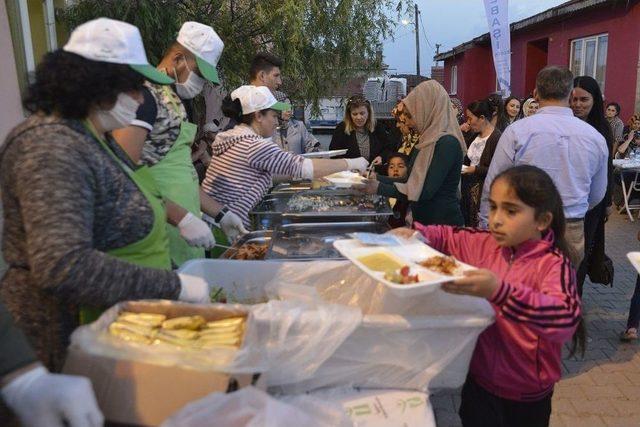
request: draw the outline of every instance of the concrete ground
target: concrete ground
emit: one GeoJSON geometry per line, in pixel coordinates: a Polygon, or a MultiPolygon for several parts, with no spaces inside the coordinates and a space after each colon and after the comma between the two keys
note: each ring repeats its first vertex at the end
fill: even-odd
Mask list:
{"type": "MultiPolygon", "coordinates": [[[[617,336],[625,329],[630,299],[634,289],[636,272],[626,258],[626,252],[640,250],[636,236],[640,228],[640,221],[630,222],[626,216],[614,214],[607,225],[607,253],[614,263],[615,269],[614,288],[607,288],[597,284],[586,283],[583,299],[585,317],[589,341],[584,359],[563,359],[563,378],[556,386],[553,399],[551,427],[569,427],[573,426],[590,427],[610,426],[623,427],[640,426],[640,342],[622,343],[617,336]]],[[[460,402],[459,391],[430,397],[435,410],[438,427],[456,427],[461,425],[457,412],[460,402]]]]}

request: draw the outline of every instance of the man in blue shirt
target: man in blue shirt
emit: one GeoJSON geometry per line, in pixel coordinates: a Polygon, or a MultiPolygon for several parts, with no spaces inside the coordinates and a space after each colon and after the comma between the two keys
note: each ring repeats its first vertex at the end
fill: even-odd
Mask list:
{"type": "Polygon", "coordinates": [[[573,247],[578,258],[574,262],[578,266],[584,254],[584,217],[587,211],[597,205],[604,197],[607,187],[607,167],[608,151],[605,139],[597,130],[584,121],[575,117],[569,106],[569,100],[573,86],[573,74],[567,69],[554,66],[549,66],[540,71],[537,77],[534,97],[538,100],[540,108],[536,114],[515,122],[506,128],[499,141],[484,184],[480,213],[481,224],[486,226],[489,209],[488,201],[491,183],[498,174],[511,167],[524,164],[536,166],[547,172],[553,180],[561,195],[567,224],[566,239],[573,247]]]}

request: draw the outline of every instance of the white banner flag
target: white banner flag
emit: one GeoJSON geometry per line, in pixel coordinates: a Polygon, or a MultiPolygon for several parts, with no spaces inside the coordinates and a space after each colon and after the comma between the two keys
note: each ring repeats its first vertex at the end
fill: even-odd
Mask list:
{"type": "Polygon", "coordinates": [[[491,40],[494,63],[499,87],[503,97],[509,97],[511,92],[511,82],[510,78],[511,68],[510,35],[510,29],[508,19],[508,0],[484,0],[485,8],[491,40]]]}

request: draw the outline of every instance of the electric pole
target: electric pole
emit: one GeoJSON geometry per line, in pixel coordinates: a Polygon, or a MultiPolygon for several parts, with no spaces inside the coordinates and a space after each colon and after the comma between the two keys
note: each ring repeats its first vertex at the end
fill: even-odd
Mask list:
{"type": "Polygon", "coordinates": [[[416,51],[416,73],[419,77],[421,75],[420,70],[420,53],[419,30],[419,12],[417,4],[414,5],[415,9],[414,13],[415,19],[415,29],[416,51]]]}

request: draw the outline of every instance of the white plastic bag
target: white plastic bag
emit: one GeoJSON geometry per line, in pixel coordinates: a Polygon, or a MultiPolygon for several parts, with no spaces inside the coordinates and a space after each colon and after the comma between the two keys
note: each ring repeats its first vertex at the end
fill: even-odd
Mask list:
{"type": "Polygon", "coordinates": [[[459,387],[464,382],[478,335],[493,322],[493,309],[485,299],[447,294],[438,289],[426,295],[408,298],[400,298],[350,264],[333,265],[331,269],[321,263],[307,263],[302,267],[289,263],[281,266],[267,288],[268,297],[289,300],[308,300],[315,292],[324,302],[337,303],[360,308],[366,313],[362,323],[308,380],[283,384],[277,391],[287,393],[299,393],[324,387],[351,386],[374,388],[399,388],[425,391],[434,389],[459,387]]]}
{"type": "MultiPolygon", "coordinates": [[[[308,304],[333,303],[361,309],[365,315],[362,322],[308,380],[299,380],[289,377],[288,381],[278,380],[280,391],[295,392],[313,390],[319,387],[362,386],[375,388],[395,387],[423,391],[427,389],[454,388],[463,384],[477,337],[493,321],[493,310],[485,299],[447,294],[437,289],[427,295],[401,299],[347,261],[264,262],[263,261],[195,260],[184,264],[182,272],[198,276],[237,295],[304,302],[308,304]]],[[[287,380],[287,374],[281,374],[282,380],[287,380]]],[[[284,372],[285,362],[280,365],[284,372]]]]}
{"type": "Polygon", "coordinates": [[[301,381],[312,377],[315,372],[362,322],[362,315],[359,309],[334,304],[318,303],[318,298],[309,302],[301,300],[273,301],[251,307],[249,323],[253,329],[252,340],[246,344],[252,350],[239,353],[230,368],[234,372],[252,372],[251,368],[257,366],[265,366],[264,373],[267,385],[272,386],[301,381]]]}
{"type": "Polygon", "coordinates": [[[80,327],[72,334],[71,341],[73,345],[90,354],[128,360],[207,371],[214,371],[237,374],[265,373],[268,385],[279,385],[284,382],[305,380],[311,376],[361,323],[362,315],[359,309],[333,304],[318,304],[318,298],[310,298],[308,303],[302,300],[278,301],[249,306],[219,304],[199,305],[168,301],[141,301],[120,303],[106,311],[96,322],[80,327]],[[129,342],[110,335],[107,328],[124,309],[138,312],[167,313],[182,315],[202,314],[206,319],[214,312],[225,312],[227,316],[248,314],[245,334],[242,345],[238,350],[221,347],[208,350],[187,350],[171,345],[149,345],[129,342]]]}
{"type": "Polygon", "coordinates": [[[287,402],[280,401],[253,387],[247,387],[236,392],[227,394],[215,393],[188,405],[163,423],[161,427],[205,427],[210,426],[239,427],[347,427],[352,425],[340,404],[332,403],[309,396],[297,396],[287,402]]]}

